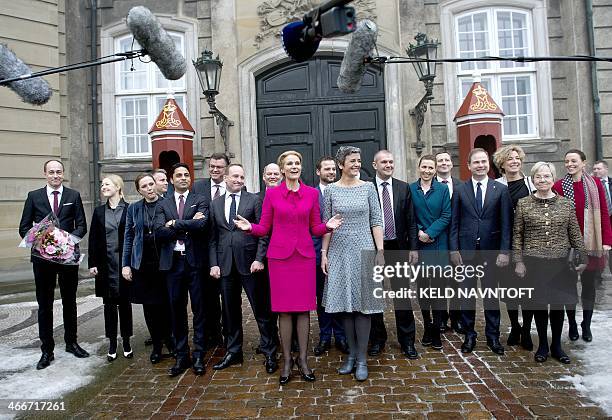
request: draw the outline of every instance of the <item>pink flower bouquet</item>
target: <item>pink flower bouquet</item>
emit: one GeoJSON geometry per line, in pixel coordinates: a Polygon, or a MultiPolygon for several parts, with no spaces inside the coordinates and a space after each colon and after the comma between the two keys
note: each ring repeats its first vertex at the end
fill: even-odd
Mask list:
{"type": "Polygon", "coordinates": [[[26,247],[32,249],[32,256],[63,265],[79,265],[83,257],[79,250],[78,245],[81,239],[57,227],[59,223],[55,214],[51,213],[42,220],[31,228],[21,242],[19,247],[26,247]]]}

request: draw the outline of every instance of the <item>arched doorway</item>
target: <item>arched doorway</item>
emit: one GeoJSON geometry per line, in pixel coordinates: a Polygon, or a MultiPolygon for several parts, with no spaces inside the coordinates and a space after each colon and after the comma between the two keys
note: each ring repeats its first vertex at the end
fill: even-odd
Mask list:
{"type": "Polygon", "coordinates": [[[376,151],[386,147],[385,112],[385,95],[383,74],[379,67],[369,66],[364,76],[362,87],[358,93],[350,95],[341,93],[336,84],[342,57],[330,55],[321,55],[303,63],[285,63],[269,69],[255,77],[256,95],[259,167],[275,161],[281,152],[292,149],[299,151],[304,157],[302,172],[303,181],[312,186],[315,182],[315,164],[319,157],[326,155],[334,155],[338,147],[346,144],[362,148],[362,179],[373,177],[372,159],[376,151]]]}

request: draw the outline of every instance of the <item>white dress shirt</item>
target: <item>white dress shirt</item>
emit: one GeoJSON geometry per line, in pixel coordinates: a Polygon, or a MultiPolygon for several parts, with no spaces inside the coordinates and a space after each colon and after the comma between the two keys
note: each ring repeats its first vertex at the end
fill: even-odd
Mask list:
{"type": "MultiPolygon", "coordinates": [[[[381,208],[383,212],[383,232],[385,232],[384,210],[383,205],[383,197],[382,195],[383,189],[382,182],[388,182],[387,188],[389,195],[391,206],[391,210],[394,221],[395,216],[393,206],[394,201],[392,183],[393,180],[391,176],[388,180],[384,181],[377,176],[376,175],[375,181],[376,179],[377,190],[380,202],[381,208]]],[[[397,239],[395,238],[385,238],[386,240],[393,239],[397,239]]]]}
{"type": "Polygon", "coordinates": [[[324,194],[325,188],[326,190],[327,185],[323,185],[321,182],[319,185],[319,188],[321,192],[321,194],[324,194]]]}
{"type": "Polygon", "coordinates": [[[225,181],[222,181],[222,182],[218,184],[214,183],[211,179],[211,200],[214,199],[215,194],[217,189],[216,185],[219,185],[219,196],[225,195],[226,191],[226,185],[225,181]]]}
{"type": "MultiPolygon", "coordinates": [[[[453,190],[453,182],[452,177],[449,176],[446,180],[448,182],[444,185],[447,185],[449,192],[450,197],[452,200],[453,190]]],[[[437,181],[441,183],[444,183],[442,182],[446,179],[439,177],[441,176],[436,176],[437,181]]]]}
{"type": "MultiPolygon", "coordinates": [[[[230,226],[233,226],[234,222],[229,220],[230,209],[232,201],[231,193],[228,190],[225,195],[225,199],[224,208],[225,219],[230,226]]],[[[241,192],[239,191],[236,193],[232,193],[235,195],[236,207],[236,214],[238,214],[238,209],[240,201],[241,192]]]]}
{"type": "MultiPolygon", "coordinates": [[[[179,204],[179,196],[181,195],[183,196],[184,204],[186,204],[187,198],[189,192],[188,190],[181,194],[175,191],[174,194],[175,204],[178,214],[179,204]]],[[[175,244],[174,251],[185,251],[185,246],[184,241],[182,244],[177,240],[175,244]]]]}
{"type": "Polygon", "coordinates": [[[59,194],[57,195],[58,205],[58,212],[59,210],[59,204],[61,201],[62,196],[63,192],[63,185],[59,185],[61,186],[56,190],[55,190],[48,185],[46,187],[46,192],[49,202],[51,210],[53,211],[54,197],[53,191],[59,191],[59,194]]]}
{"type": "Polygon", "coordinates": [[[476,197],[477,187],[477,183],[480,182],[481,183],[482,199],[481,207],[484,208],[485,196],[486,196],[487,186],[489,178],[485,177],[482,181],[478,181],[473,178],[471,178],[474,195],[474,197],[476,197]]]}

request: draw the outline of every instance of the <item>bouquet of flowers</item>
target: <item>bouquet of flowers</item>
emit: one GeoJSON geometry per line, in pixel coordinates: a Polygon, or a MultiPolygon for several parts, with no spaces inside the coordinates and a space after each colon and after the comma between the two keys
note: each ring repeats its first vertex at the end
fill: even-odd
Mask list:
{"type": "Polygon", "coordinates": [[[59,228],[59,222],[55,214],[51,213],[42,220],[31,228],[18,246],[32,248],[32,256],[63,265],[79,265],[83,257],[77,245],[81,238],[70,234],[59,228]]]}

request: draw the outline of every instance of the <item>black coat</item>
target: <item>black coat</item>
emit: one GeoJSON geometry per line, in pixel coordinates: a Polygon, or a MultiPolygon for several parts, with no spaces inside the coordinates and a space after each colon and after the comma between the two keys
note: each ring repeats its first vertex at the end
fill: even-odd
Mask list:
{"type": "MultiPolygon", "coordinates": [[[[396,178],[392,178],[393,206],[395,228],[398,244],[401,250],[418,250],[418,231],[414,214],[410,188],[407,183],[396,178]]],[[[372,181],[374,185],[380,202],[378,187],[376,183],[376,177],[372,181]]]]}
{"type": "Polygon", "coordinates": [[[88,262],[89,268],[94,267],[98,268],[98,273],[95,278],[95,292],[97,297],[117,297],[117,290],[120,296],[125,297],[129,297],[129,282],[122,278],[121,273],[121,257],[123,253],[123,249],[124,235],[128,205],[122,200],[124,204],[123,210],[118,228],[119,261],[117,261],[119,273],[119,284],[108,278],[108,263],[106,235],[105,220],[105,214],[108,203],[102,205],[95,208],[93,213],[90,230],[89,239],[88,262]]]}

